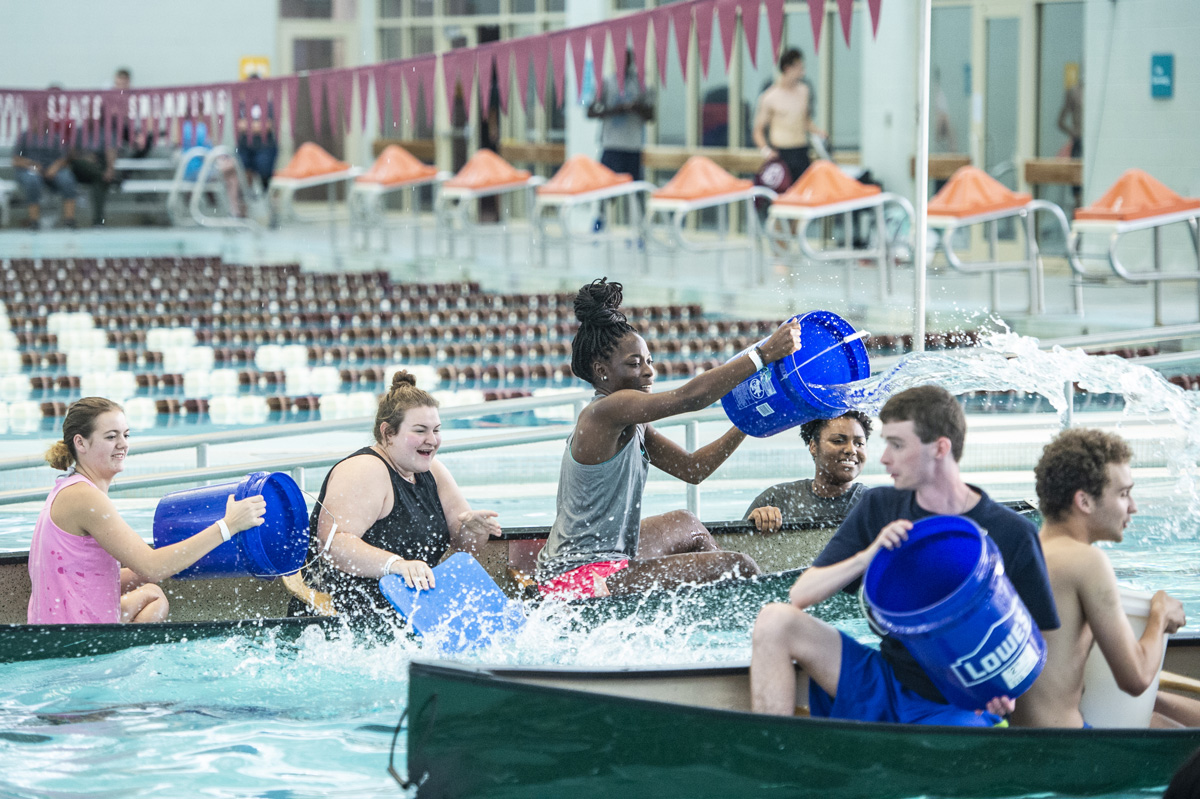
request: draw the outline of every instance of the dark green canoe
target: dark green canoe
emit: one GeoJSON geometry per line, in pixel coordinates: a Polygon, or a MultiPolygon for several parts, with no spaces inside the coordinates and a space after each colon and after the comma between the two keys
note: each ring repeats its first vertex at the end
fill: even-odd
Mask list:
{"type": "MultiPolygon", "coordinates": [[[[895,799],[927,795],[976,799],[1042,793],[1097,795],[1162,785],[1200,744],[1200,730],[1059,730],[975,729],[770,717],[747,713],[749,694],[747,665],[599,671],[472,667],[443,662],[413,662],[410,667],[407,742],[408,775],[422,797],[486,797],[520,799],[534,796],[608,799],[623,796],[663,799],[709,796],[723,799],[809,796],[824,799],[895,799]]],[[[1200,669],[1200,637],[1173,641],[1166,667],[1193,678],[1200,669]]]]}
{"type": "Polygon", "coordinates": [[[142,624],[0,625],[0,663],[100,655],[140,646],[191,641],[209,638],[239,638],[258,641],[270,639],[281,642],[294,642],[307,628],[333,629],[342,624],[336,617],[311,617],[307,618],[269,618],[234,621],[219,621],[167,622],[142,624]]]}

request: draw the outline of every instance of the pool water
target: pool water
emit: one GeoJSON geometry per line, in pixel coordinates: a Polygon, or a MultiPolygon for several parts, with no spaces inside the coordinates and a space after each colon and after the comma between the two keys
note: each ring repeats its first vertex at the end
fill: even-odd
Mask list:
{"type": "MultiPolygon", "coordinates": [[[[408,660],[425,655],[419,643],[403,638],[376,646],[310,629],[295,643],[208,640],[135,649],[95,658],[0,665],[0,796],[80,796],[161,797],[188,792],[207,797],[394,797],[401,793],[386,771],[395,727],[405,707],[408,660]]],[[[473,653],[471,660],[496,663],[601,665],[743,660],[749,657],[749,630],[759,606],[784,598],[746,585],[696,597],[696,592],[633,603],[628,612],[600,623],[576,607],[552,602],[531,609],[528,627],[509,644],[473,653]]],[[[1120,580],[1139,588],[1167,587],[1184,601],[1190,620],[1200,619],[1200,580],[1193,567],[1200,555],[1200,536],[1180,534],[1178,518],[1163,507],[1164,516],[1137,515],[1124,543],[1109,549],[1120,580]]],[[[869,635],[849,599],[838,597],[820,611],[856,635],[869,635]]],[[[395,756],[399,771],[404,772],[404,735],[400,735],[395,756]]],[[[1153,790],[1127,793],[1127,799],[1158,795],[1153,790]]]]}

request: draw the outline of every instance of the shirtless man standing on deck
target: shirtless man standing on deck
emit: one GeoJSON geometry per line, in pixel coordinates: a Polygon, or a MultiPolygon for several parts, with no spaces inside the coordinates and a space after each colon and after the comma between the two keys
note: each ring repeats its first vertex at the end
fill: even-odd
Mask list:
{"type": "MultiPolygon", "coordinates": [[[[1062,627],[1043,631],[1048,657],[1041,675],[1018,704],[1012,718],[1015,725],[1043,727],[1086,727],[1080,708],[1086,663],[1093,644],[1099,645],[1120,689],[1136,697],[1149,688],[1158,672],[1165,638],[1186,623],[1182,602],[1159,590],[1153,597],[1144,634],[1136,636],[1122,607],[1117,577],[1106,553],[1092,544],[1101,541],[1119,542],[1137,506],[1132,496],[1131,449],[1120,436],[1102,431],[1078,428],[1063,432],[1045,447],[1035,471],[1039,507],[1045,521],[1039,535],[1062,627]]],[[[1171,726],[1195,722],[1196,705],[1189,699],[1161,693],[1151,726],[1171,726]]]]}
{"type": "Polygon", "coordinates": [[[812,96],[810,86],[804,81],[805,65],[803,55],[800,50],[791,47],[782,54],[779,62],[780,74],[776,82],[763,92],[759,99],[752,132],[753,140],[766,161],[779,157],[787,165],[792,182],[799,179],[810,163],[808,151],[810,134],[826,138],[826,133],[814,124],[810,115],[812,96]]]}

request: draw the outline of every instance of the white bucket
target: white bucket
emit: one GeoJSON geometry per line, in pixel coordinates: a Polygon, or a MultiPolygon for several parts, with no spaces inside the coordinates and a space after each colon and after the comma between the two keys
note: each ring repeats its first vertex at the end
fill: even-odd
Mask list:
{"type": "MultiPolygon", "coordinates": [[[[1084,690],[1080,708],[1084,720],[1095,728],[1149,728],[1159,683],[1159,673],[1156,674],[1151,684],[1141,695],[1134,697],[1121,690],[1117,685],[1111,670],[1098,645],[1093,645],[1085,667],[1084,690]]],[[[1134,635],[1139,638],[1144,633],[1150,610],[1153,593],[1121,586],[1122,606],[1132,626],[1134,635]]],[[[1166,637],[1164,636],[1163,656],[1165,655],[1166,637]]],[[[1158,665],[1161,672],[1162,657],[1158,665]]]]}

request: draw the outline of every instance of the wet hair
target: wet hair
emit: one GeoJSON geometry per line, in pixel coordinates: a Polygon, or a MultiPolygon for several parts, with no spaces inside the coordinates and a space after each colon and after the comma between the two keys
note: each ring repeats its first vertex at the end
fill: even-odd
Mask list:
{"type": "Polygon", "coordinates": [[[869,439],[872,429],[871,419],[865,414],[859,411],[851,411],[831,419],[816,419],[805,423],[801,426],[800,433],[803,442],[807,445],[815,441],[819,442],[821,433],[828,424],[835,419],[850,418],[858,422],[864,431],[865,436],[869,439]]]}
{"type": "Polygon", "coordinates": [[[878,414],[883,423],[911,421],[918,439],[925,444],[934,443],[940,436],[950,439],[952,456],[956,462],[961,459],[966,435],[966,419],[962,408],[954,396],[940,386],[924,385],[902,391],[889,399],[878,414]]]}
{"type": "Polygon", "coordinates": [[[797,48],[789,48],[782,53],[779,60],[779,68],[781,72],[785,71],[792,66],[795,62],[804,60],[804,56],[801,50],[797,48]]]}
{"type": "Polygon", "coordinates": [[[384,422],[393,432],[398,431],[408,411],[413,408],[422,407],[438,407],[439,403],[432,395],[416,386],[416,378],[405,370],[399,370],[394,373],[390,389],[379,399],[374,425],[374,437],[379,444],[385,443],[380,429],[384,422]]]}
{"type": "Polygon", "coordinates": [[[577,377],[591,384],[595,383],[593,364],[608,357],[616,348],[624,336],[635,331],[619,308],[623,295],[623,285],[617,282],[608,282],[606,278],[600,278],[580,288],[574,302],[575,316],[581,324],[572,341],[572,370],[577,377]]]}
{"type": "Polygon", "coordinates": [[[88,439],[96,429],[96,421],[100,415],[112,411],[123,411],[122,407],[114,401],[100,397],[84,397],[69,406],[63,422],[63,436],[61,440],[54,442],[44,455],[46,462],[53,468],[60,471],[65,471],[78,460],[74,442],[76,434],[88,439]]]}
{"type": "Polygon", "coordinates": [[[1099,497],[1108,485],[1107,464],[1124,464],[1132,461],[1132,451],[1127,443],[1118,435],[1098,430],[1081,428],[1064,431],[1044,447],[1042,455],[1034,469],[1036,491],[1042,515],[1049,521],[1058,521],[1066,517],[1073,503],[1076,492],[1082,490],[1092,497],[1099,497]]]}

